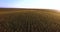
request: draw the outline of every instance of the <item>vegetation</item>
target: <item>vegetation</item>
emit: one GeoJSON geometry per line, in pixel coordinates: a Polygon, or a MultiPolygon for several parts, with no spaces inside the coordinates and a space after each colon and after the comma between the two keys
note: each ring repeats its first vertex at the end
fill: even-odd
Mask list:
{"type": "Polygon", "coordinates": [[[4,9],[2,9],[2,12],[0,8],[1,13],[0,11],[0,32],[60,32],[60,14],[56,12],[52,11],[48,9],[29,9],[31,10],[27,9],[13,9],[16,10],[18,11],[10,11],[8,8],[7,11],[4,11],[4,9]],[[8,12],[8,10],[9,10],[9,11],[8,12]]]}

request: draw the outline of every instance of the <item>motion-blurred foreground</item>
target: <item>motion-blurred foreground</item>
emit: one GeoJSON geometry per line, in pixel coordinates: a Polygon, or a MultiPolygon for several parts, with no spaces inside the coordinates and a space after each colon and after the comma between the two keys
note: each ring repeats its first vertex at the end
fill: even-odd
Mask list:
{"type": "Polygon", "coordinates": [[[46,9],[6,9],[8,8],[4,9],[2,9],[4,8],[0,9],[0,32],[60,32],[60,14],[52,10],[46,9]]]}

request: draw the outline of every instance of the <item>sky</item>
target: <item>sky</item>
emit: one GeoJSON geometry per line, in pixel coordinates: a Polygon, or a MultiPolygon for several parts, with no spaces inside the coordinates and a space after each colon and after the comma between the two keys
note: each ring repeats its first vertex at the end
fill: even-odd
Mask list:
{"type": "Polygon", "coordinates": [[[38,8],[41,9],[39,8],[50,9],[55,9],[60,10],[60,0],[0,0],[0,9],[1,7],[6,8],[38,8]]]}

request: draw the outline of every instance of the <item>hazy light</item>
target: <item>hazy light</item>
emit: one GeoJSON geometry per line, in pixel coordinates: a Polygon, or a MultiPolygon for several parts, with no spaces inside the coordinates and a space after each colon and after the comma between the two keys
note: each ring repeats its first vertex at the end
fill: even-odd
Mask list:
{"type": "Polygon", "coordinates": [[[8,7],[21,8],[42,8],[49,9],[53,9],[60,10],[60,0],[0,0],[0,7],[8,7]]]}

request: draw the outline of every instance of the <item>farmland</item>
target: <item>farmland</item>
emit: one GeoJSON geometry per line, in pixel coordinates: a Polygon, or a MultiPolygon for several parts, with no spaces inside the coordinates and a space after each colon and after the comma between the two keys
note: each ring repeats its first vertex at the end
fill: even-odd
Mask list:
{"type": "Polygon", "coordinates": [[[55,11],[50,9],[51,10],[47,9],[18,9],[14,8],[16,9],[10,8],[12,9],[6,8],[0,8],[0,32],[60,32],[60,13],[59,13],[55,11]]]}

